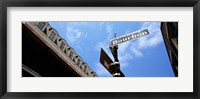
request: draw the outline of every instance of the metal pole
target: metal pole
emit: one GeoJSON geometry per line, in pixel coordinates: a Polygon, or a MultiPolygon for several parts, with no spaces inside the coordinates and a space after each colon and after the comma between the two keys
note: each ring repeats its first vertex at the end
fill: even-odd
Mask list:
{"type": "Polygon", "coordinates": [[[119,73],[120,69],[120,64],[118,58],[118,52],[117,54],[118,50],[117,52],[118,48],[118,45],[114,45],[116,46],[110,47],[110,49],[114,57],[114,64],[113,62],[114,69],[113,67],[114,70],[114,72],[113,76],[116,77],[120,77],[120,71],[119,73]]]}

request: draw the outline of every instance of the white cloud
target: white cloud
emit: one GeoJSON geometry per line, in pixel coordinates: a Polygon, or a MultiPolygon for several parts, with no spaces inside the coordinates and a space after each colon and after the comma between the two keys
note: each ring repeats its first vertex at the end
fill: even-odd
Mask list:
{"type": "Polygon", "coordinates": [[[89,23],[87,22],[70,22],[66,24],[64,24],[66,28],[66,39],[72,43],[77,42],[75,41],[79,41],[77,40],[81,38],[82,39],[86,38],[88,34],[86,33],[84,33],[78,29],[81,28],[88,27],[89,23]]]}
{"type": "Polygon", "coordinates": [[[67,27],[67,31],[66,36],[67,40],[69,40],[71,42],[75,42],[76,40],[80,38],[83,33],[78,30],[77,28],[71,27],[67,27]]]}
{"type": "Polygon", "coordinates": [[[80,27],[78,26],[82,27],[85,27],[89,25],[89,23],[87,22],[70,22],[70,25],[73,26],[80,27]]]}
{"type": "Polygon", "coordinates": [[[132,54],[133,52],[134,56],[138,57],[142,57],[143,55],[143,53],[138,49],[132,46],[131,45],[131,49],[130,47],[132,54]]]}
{"type": "MultiPolygon", "coordinates": [[[[113,35],[114,38],[113,29],[113,28],[112,24],[106,24],[106,28],[105,29],[108,36],[107,36],[105,40],[97,43],[96,48],[98,50],[101,48],[105,49],[106,52],[108,52],[109,48],[109,43],[113,35]]],[[[102,22],[101,24],[103,24],[102,22]]]]}
{"type": "Polygon", "coordinates": [[[161,43],[163,41],[162,39],[162,35],[160,29],[160,23],[156,22],[146,22],[142,25],[141,29],[145,29],[145,28],[149,30],[150,34],[150,35],[140,38],[137,43],[138,43],[138,47],[139,49],[143,49],[149,47],[154,47],[161,43]]]}
{"type": "Polygon", "coordinates": [[[109,24],[108,26],[107,24],[106,31],[106,32],[110,34],[110,32],[111,34],[113,29],[111,24],[109,24]]]}
{"type": "Polygon", "coordinates": [[[118,48],[118,57],[121,64],[120,65],[121,68],[123,68],[127,66],[128,66],[128,60],[133,59],[133,55],[132,57],[131,53],[127,53],[127,51],[129,51],[130,46],[130,42],[124,42],[126,43],[121,43],[118,48]]]}
{"type": "Polygon", "coordinates": [[[76,38],[80,38],[80,37],[82,34],[82,32],[77,31],[76,34],[76,38]]]}
{"type": "Polygon", "coordinates": [[[106,41],[101,41],[103,42],[98,42],[96,46],[94,47],[98,50],[102,48],[107,49],[108,45],[108,42],[106,41]]]}

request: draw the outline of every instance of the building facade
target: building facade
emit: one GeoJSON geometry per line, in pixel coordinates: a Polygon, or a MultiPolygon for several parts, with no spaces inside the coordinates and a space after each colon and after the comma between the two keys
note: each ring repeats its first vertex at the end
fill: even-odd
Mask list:
{"type": "Polygon", "coordinates": [[[66,40],[59,36],[58,32],[47,23],[49,22],[22,22],[22,77],[28,77],[32,76],[41,77],[95,77],[97,76],[95,72],[88,66],[86,62],[84,62],[80,56],[76,53],[74,49],[69,46],[66,40]]]}
{"type": "Polygon", "coordinates": [[[169,58],[173,71],[175,76],[178,77],[178,22],[161,22],[161,30],[165,44],[169,58]]]}

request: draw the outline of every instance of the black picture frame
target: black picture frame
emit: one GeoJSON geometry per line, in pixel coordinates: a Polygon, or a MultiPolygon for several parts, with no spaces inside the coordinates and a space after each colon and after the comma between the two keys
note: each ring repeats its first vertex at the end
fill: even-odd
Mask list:
{"type": "Polygon", "coordinates": [[[199,55],[199,41],[200,25],[199,27],[200,21],[200,0],[95,0],[40,0],[3,0],[1,1],[0,2],[0,34],[0,97],[3,99],[59,99],[77,99],[84,98],[91,99],[95,98],[102,99],[100,98],[107,99],[111,98],[120,99],[200,99],[199,83],[200,77],[200,71],[198,66],[200,66],[199,61],[198,63],[199,55]],[[78,93],[70,92],[64,93],[48,92],[42,93],[38,92],[34,93],[28,92],[23,93],[19,92],[7,92],[7,36],[7,7],[70,7],[74,7],[128,7],[193,7],[193,31],[194,29],[193,36],[193,42],[194,46],[193,51],[193,75],[194,79],[193,84],[194,91],[192,92],[141,92],[143,93],[137,92],[120,93],[108,92],[86,92],[78,93]]]}

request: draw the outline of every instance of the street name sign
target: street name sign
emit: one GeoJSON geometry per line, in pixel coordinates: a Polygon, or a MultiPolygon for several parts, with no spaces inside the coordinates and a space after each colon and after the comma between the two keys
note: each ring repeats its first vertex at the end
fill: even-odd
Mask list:
{"type": "Polygon", "coordinates": [[[110,41],[110,46],[114,46],[121,43],[134,39],[140,37],[144,36],[149,34],[149,33],[148,29],[143,29],[143,30],[136,32],[131,33],[118,37],[111,40],[110,41]]]}

